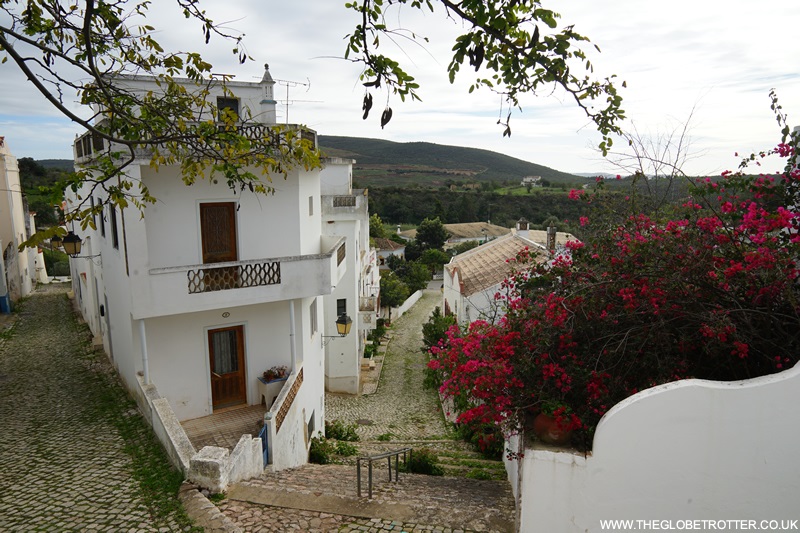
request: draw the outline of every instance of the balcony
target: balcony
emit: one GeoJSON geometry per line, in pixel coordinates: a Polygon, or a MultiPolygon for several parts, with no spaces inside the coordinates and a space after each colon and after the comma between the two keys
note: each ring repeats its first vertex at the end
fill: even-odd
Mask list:
{"type": "Polygon", "coordinates": [[[323,253],[286,257],[269,258],[222,263],[189,265],[151,269],[145,274],[131,275],[132,314],[136,319],[281,301],[330,294],[333,287],[340,281],[346,270],[344,237],[329,237],[322,240],[323,253]]]}
{"type": "Polygon", "coordinates": [[[345,195],[325,195],[321,196],[322,214],[326,219],[335,220],[339,219],[344,220],[351,220],[363,216],[367,216],[367,201],[366,190],[363,189],[359,190],[353,190],[353,194],[345,195]]]}

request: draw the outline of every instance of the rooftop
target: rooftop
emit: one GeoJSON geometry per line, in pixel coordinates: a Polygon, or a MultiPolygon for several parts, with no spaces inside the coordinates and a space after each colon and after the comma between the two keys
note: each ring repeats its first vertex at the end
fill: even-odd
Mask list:
{"type": "Polygon", "coordinates": [[[543,248],[534,242],[514,234],[510,234],[491,241],[478,247],[456,256],[445,267],[447,274],[452,277],[458,272],[460,280],[462,294],[469,295],[477,293],[498,284],[508,277],[512,271],[512,265],[507,261],[516,257],[518,253],[526,249],[536,250],[543,261],[547,256],[543,248]]]}

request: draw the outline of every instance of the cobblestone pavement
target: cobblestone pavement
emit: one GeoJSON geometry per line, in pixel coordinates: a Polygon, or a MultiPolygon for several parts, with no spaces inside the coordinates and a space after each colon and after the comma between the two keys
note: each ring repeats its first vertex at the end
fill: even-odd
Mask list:
{"type": "Polygon", "coordinates": [[[41,286],[22,306],[12,334],[0,343],[0,531],[102,531],[147,532],[181,531],[191,528],[175,496],[168,496],[166,509],[149,496],[147,491],[158,491],[159,485],[144,488],[144,477],[158,468],[152,465],[165,459],[152,455],[153,445],[145,425],[135,420],[140,416],[115,380],[106,356],[91,351],[87,329],[77,324],[66,296],[67,285],[41,286]],[[137,472],[132,453],[146,457],[146,473],[137,472]]]}
{"type": "Polygon", "coordinates": [[[441,304],[441,292],[427,289],[420,300],[405,314],[393,323],[377,393],[358,397],[326,393],[326,418],[330,421],[339,419],[347,423],[359,422],[358,431],[361,440],[373,440],[382,435],[390,434],[393,440],[447,439],[449,429],[443,417],[436,394],[422,386],[426,357],[422,352],[421,324],[425,323],[435,307],[441,304]]]}
{"type": "MultiPolygon", "coordinates": [[[[245,531],[264,532],[300,531],[307,532],[376,532],[451,533],[473,531],[513,531],[514,500],[507,482],[402,474],[398,483],[387,482],[385,464],[382,469],[375,472],[376,481],[372,500],[358,499],[356,493],[355,467],[351,465],[306,465],[300,468],[273,473],[267,472],[257,479],[240,484],[243,489],[259,488],[262,495],[294,495],[295,501],[312,501],[304,510],[266,504],[237,497],[234,493],[219,505],[223,513],[245,531]],[[364,502],[406,509],[402,520],[377,512],[370,516],[368,512],[346,514],[348,509],[356,509],[364,502]],[[348,500],[339,511],[308,510],[314,500],[326,498],[348,500]]],[[[439,290],[428,290],[409,312],[394,322],[377,393],[360,396],[326,394],[326,416],[328,420],[340,420],[348,424],[357,422],[362,454],[405,446],[434,448],[465,448],[464,443],[452,441],[435,392],[422,387],[426,357],[421,351],[421,326],[442,299],[439,290]],[[376,437],[391,434],[391,442],[378,442],[376,437]]]]}

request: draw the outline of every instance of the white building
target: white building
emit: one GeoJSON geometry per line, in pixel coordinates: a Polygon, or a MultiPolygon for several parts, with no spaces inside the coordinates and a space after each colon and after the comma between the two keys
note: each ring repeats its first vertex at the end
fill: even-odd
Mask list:
{"type": "Polygon", "coordinates": [[[369,247],[369,219],[367,190],[352,190],[352,167],[354,160],[331,158],[324,161],[325,167],[321,174],[322,234],[332,237],[344,237],[346,244],[346,272],[334,289],[331,295],[325,298],[325,334],[332,337],[327,343],[325,365],[326,389],[332,392],[358,394],[360,386],[360,371],[367,333],[376,327],[380,282],[376,250],[369,247]],[[335,319],[343,314],[352,317],[353,323],[352,334],[340,339],[335,337],[336,332],[335,319]]]}
{"type": "MultiPolygon", "coordinates": [[[[153,385],[179,421],[199,418],[233,406],[259,405],[264,402],[270,462],[276,469],[305,464],[310,437],[324,430],[326,373],[336,384],[358,382],[358,351],[365,326],[356,308],[361,296],[376,292],[374,280],[360,281],[370,259],[365,195],[350,189],[350,162],[328,161],[326,170],[293,168],[284,179],[273,179],[274,197],[233,191],[224,184],[201,179],[188,188],[182,183],[177,166],[150,167],[147,154],[126,170],[132,181],[141,181],[159,201],[145,210],[143,219],[138,212],[120,211],[109,204],[95,222],[97,229],[84,231],[82,256],[71,261],[75,294],[87,323],[114,363],[126,385],[140,402],[153,385]],[[267,393],[259,378],[273,366],[287,366],[290,374],[277,398],[267,393]],[[323,339],[333,334],[338,300],[346,300],[345,312],[353,318],[352,333],[347,338],[323,339]],[[342,356],[327,366],[324,342],[342,356]],[[348,198],[349,210],[338,211],[337,198],[348,198]]],[[[235,106],[240,117],[252,116],[248,123],[275,124],[274,82],[267,71],[260,83],[230,81],[226,85],[232,96],[211,83],[209,98],[217,98],[219,107],[235,106]]],[[[77,167],[89,160],[97,147],[88,133],[74,143],[77,167]]],[[[157,89],[150,78],[127,77],[117,81],[137,90],[157,89]]],[[[90,194],[80,190],[84,202],[105,202],[100,193],[90,194]]],[[[305,130],[302,134],[316,143],[316,132],[305,130]]],[[[68,198],[68,208],[77,208],[75,196],[68,198]]]]}
{"type": "Polygon", "coordinates": [[[547,257],[544,247],[517,235],[509,234],[495,239],[454,257],[444,268],[443,299],[444,313],[454,315],[460,325],[480,319],[493,322],[503,315],[502,302],[496,299],[495,295],[502,290],[501,284],[512,272],[512,266],[507,260],[513,259],[521,252],[527,249],[539,252],[540,257],[547,257]]]}
{"type": "Polygon", "coordinates": [[[35,232],[34,214],[29,212],[22,190],[17,159],[12,154],[4,138],[0,136],[0,247],[3,259],[2,271],[5,273],[0,278],[0,311],[9,313],[12,302],[31,293],[35,282],[46,282],[48,278],[41,249],[29,248],[21,252],[17,248],[35,232]]]}

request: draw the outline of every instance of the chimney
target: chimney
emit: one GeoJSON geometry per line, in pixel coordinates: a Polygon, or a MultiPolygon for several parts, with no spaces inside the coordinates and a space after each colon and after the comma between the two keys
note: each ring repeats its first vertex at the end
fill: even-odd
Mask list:
{"type": "Polygon", "coordinates": [[[556,243],[556,227],[550,225],[547,229],[547,241],[546,243],[547,249],[551,254],[555,253],[556,243]]]}
{"type": "Polygon", "coordinates": [[[529,222],[523,217],[517,221],[516,226],[516,234],[524,238],[529,239],[529,222]]]}
{"type": "Polygon", "coordinates": [[[268,124],[277,124],[276,100],[274,98],[274,88],[275,82],[269,71],[269,64],[264,65],[265,71],[260,83],[263,87],[263,97],[260,102],[261,110],[261,122],[268,124]]]}

